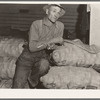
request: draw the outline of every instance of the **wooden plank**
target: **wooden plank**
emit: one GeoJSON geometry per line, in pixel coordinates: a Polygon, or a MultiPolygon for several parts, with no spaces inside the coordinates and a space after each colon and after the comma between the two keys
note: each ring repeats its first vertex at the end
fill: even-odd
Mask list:
{"type": "MultiPolygon", "coordinates": [[[[39,18],[44,18],[40,16],[34,16],[29,18],[25,17],[14,17],[8,16],[10,17],[6,16],[0,16],[0,19],[4,19],[8,20],[6,19],[10,20],[8,19],[14,20],[18,19],[19,20],[31,20],[39,18]]],[[[68,16],[64,17],[58,19],[60,20],[64,19],[69,20],[77,20],[78,18],[78,16],[68,16]]]]}

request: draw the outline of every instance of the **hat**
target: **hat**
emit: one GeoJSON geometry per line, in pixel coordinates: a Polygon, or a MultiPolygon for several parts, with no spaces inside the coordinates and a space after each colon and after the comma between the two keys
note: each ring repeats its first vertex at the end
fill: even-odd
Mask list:
{"type": "Polygon", "coordinates": [[[47,8],[48,9],[52,6],[59,6],[57,7],[61,8],[61,10],[60,17],[64,15],[65,13],[65,9],[59,4],[47,4],[49,5],[45,5],[43,8],[43,9],[45,12],[47,8]]]}

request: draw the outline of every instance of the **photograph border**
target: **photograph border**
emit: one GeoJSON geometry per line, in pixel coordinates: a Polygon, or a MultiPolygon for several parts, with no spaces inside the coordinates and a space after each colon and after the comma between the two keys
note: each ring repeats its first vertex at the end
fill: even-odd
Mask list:
{"type": "MultiPolygon", "coordinates": [[[[24,90],[20,89],[16,90],[17,89],[1,89],[0,92],[0,99],[3,100],[7,100],[5,99],[10,100],[99,100],[100,96],[100,91],[98,90],[52,90],[52,89],[48,91],[49,90],[36,90],[36,89],[34,90],[30,89],[32,90],[27,89],[29,90],[23,89],[24,90]]],[[[95,0],[16,0],[18,1],[14,0],[4,0],[6,1],[0,0],[0,3],[3,4],[7,3],[8,4],[12,2],[12,4],[16,4],[14,3],[21,4],[19,3],[24,4],[22,3],[27,4],[25,3],[30,2],[29,4],[34,2],[35,3],[44,3],[53,2],[51,3],[56,2],[61,2],[63,4],[65,2],[70,4],[70,3],[74,4],[73,3],[77,4],[78,3],[82,4],[86,3],[84,4],[91,3],[100,3],[100,1],[99,0],[93,1],[95,0]]]]}

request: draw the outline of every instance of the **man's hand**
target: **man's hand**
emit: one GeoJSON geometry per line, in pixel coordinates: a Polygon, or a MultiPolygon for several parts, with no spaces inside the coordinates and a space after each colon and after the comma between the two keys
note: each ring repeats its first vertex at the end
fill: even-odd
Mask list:
{"type": "Polygon", "coordinates": [[[49,49],[56,49],[58,46],[54,44],[59,43],[61,44],[63,42],[63,38],[61,37],[56,37],[58,38],[54,38],[49,41],[44,41],[38,44],[37,48],[42,48],[43,47],[49,49]]]}
{"type": "Polygon", "coordinates": [[[58,46],[53,43],[52,44],[48,44],[47,47],[48,50],[54,50],[58,48],[58,46]]]}

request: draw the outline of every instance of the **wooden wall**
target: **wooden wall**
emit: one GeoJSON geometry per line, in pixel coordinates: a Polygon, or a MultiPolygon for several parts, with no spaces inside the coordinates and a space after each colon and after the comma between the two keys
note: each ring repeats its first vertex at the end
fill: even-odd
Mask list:
{"type": "Polygon", "coordinates": [[[60,19],[64,24],[66,29],[67,29],[72,32],[75,31],[77,24],[79,15],[78,11],[79,5],[73,5],[69,4],[71,5],[63,5],[66,11],[65,15],[60,18],[60,19]]]}
{"type": "MultiPolygon", "coordinates": [[[[23,4],[0,4],[0,27],[7,26],[11,26],[13,28],[22,29],[20,30],[25,30],[29,29],[30,25],[31,25],[32,21],[43,18],[43,17],[45,14],[45,13],[42,8],[45,5],[37,4],[32,4],[34,5],[30,4],[26,5],[27,4],[21,5],[23,4]]],[[[63,22],[65,26],[65,28],[71,31],[74,31],[77,23],[78,15],[79,15],[77,10],[79,6],[79,5],[74,4],[76,5],[69,4],[71,5],[63,4],[64,8],[65,6],[66,13],[63,17],[59,19],[59,20],[63,22]]]]}

